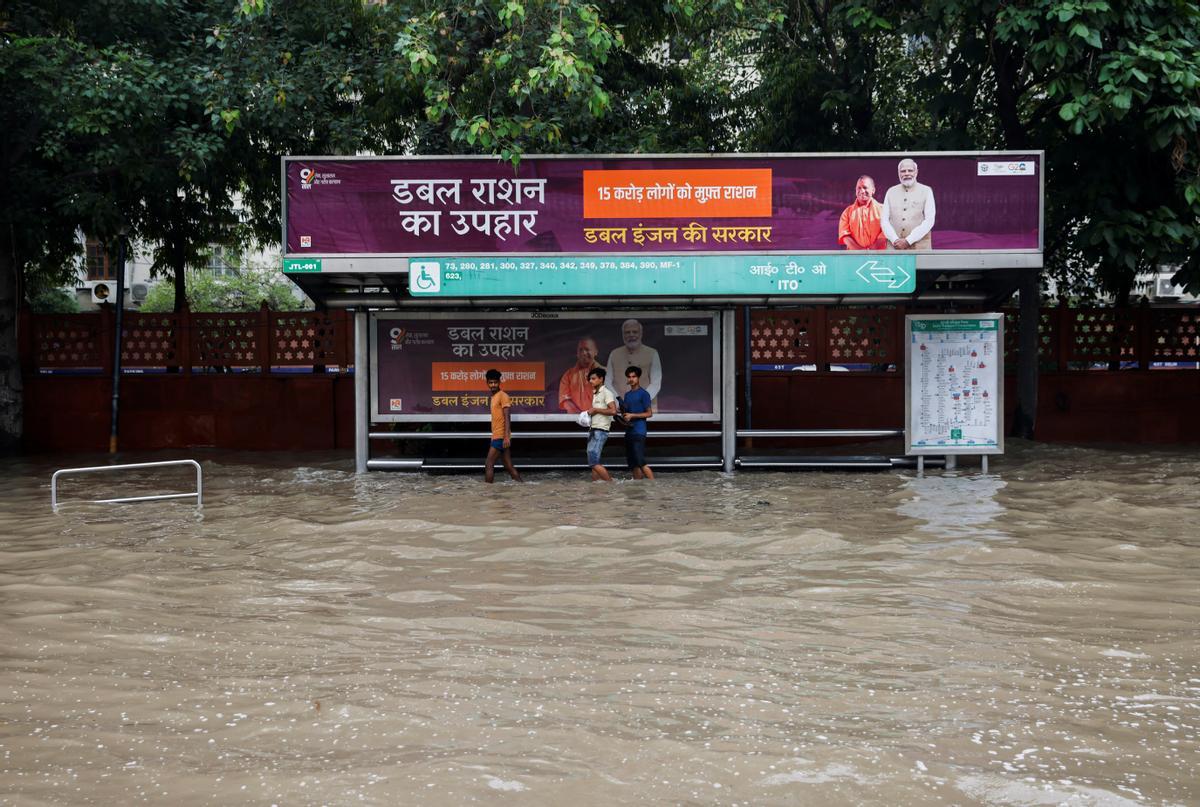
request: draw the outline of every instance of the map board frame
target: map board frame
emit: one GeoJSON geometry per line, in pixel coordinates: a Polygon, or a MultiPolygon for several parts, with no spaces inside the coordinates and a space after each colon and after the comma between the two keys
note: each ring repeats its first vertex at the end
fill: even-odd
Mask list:
{"type": "MultiPolygon", "coordinates": [[[[912,456],[929,455],[987,455],[1004,453],[1004,317],[1003,313],[990,313],[939,315],[908,315],[905,319],[905,453],[912,456]],[[991,358],[980,374],[978,366],[972,368],[974,379],[982,381],[974,393],[991,399],[992,426],[983,442],[972,442],[981,438],[964,435],[954,438],[953,433],[934,443],[926,442],[918,428],[922,412],[914,400],[922,390],[919,365],[922,361],[922,345],[931,345],[930,340],[914,338],[914,333],[962,336],[961,344],[978,352],[985,343],[994,341],[991,358]],[[981,336],[986,333],[990,338],[971,339],[972,335],[981,336]]],[[[937,379],[926,377],[926,391],[931,402],[940,394],[945,404],[945,396],[951,396],[950,406],[960,405],[963,399],[954,397],[954,389],[948,389],[943,392],[933,389],[937,379]]],[[[958,391],[959,396],[969,396],[972,385],[958,391]]],[[[955,367],[949,372],[961,372],[961,367],[955,367]]]]}

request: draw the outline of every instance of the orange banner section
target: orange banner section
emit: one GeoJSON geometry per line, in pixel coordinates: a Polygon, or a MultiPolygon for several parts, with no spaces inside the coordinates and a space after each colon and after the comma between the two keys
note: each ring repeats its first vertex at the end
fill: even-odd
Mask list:
{"type": "Polygon", "coordinates": [[[493,368],[500,370],[502,374],[502,389],[508,391],[539,391],[544,392],[546,388],[544,362],[501,362],[489,363],[467,362],[432,362],[432,391],[487,391],[487,384],[485,376],[487,370],[493,368]]]}
{"type": "Polygon", "coordinates": [[[584,170],[583,175],[583,215],[585,219],[602,218],[626,219],[771,217],[772,209],[772,169],[749,169],[609,170],[584,170]]]}

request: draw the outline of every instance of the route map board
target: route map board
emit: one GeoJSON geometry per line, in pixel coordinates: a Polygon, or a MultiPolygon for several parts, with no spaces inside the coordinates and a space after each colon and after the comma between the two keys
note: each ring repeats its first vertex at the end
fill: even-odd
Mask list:
{"type": "Polygon", "coordinates": [[[906,347],[905,450],[908,455],[1002,454],[1003,447],[1003,315],[996,313],[965,315],[916,315],[906,317],[906,347]]]}

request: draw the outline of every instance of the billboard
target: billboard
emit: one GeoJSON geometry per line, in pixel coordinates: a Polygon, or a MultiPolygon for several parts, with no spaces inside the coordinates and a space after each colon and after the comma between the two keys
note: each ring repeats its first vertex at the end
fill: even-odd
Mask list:
{"type": "Polygon", "coordinates": [[[285,253],[290,257],[319,256],[607,255],[756,254],[834,253],[844,251],[961,252],[1039,252],[1042,247],[1042,152],[800,155],[525,157],[517,168],[492,158],[284,158],[283,171],[285,253]]]}
{"type": "Polygon", "coordinates": [[[609,370],[606,384],[619,396],[625,394],[624,371],[631,362],[643,370],[642,385],[652,396],[657,420],[719,420],[718,312],[695,311],[687,312],[630,312],[376,313],[371,320],[372,374],[372,421],[389,422],[444,420],[488,421],[489,397],[484,375],[489,368],[501,370],[503,388],[511,397],[515,419],[575,421],[575,414],[591,405],[586,375],[593,366],[609,370]]]}

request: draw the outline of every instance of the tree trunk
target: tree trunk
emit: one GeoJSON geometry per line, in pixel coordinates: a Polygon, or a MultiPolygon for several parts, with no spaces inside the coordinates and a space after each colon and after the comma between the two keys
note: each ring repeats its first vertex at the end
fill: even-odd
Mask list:
{"type": "Polygon", "coordinates": [[[1027,149],[1028,138],[1026,128],[1020,117],[1021,94],[1018,87],[1020,66],[1024,55],[993,38],[991,45],[991,56],[996,85],[996,111],[1004,141],[1004,147],[1010,149],[1027,149]]]}
{"type": "Polygon", "coordinates": [[[186,250],[187,237],[184,233],[185,226],[181,200],[176,199],[172,206],[171,228],[166,238],[168,261],[172,273],[174,285],[174,312],[179,313],[183,311],[187,304],[186,288],[187,248],[186,250]]]}
{"type": "Polygon", "coordinates": [[[174,290],[174,312],[179,313],[183,311],[186,305],[187,300],[186,295],[186,268],[177,265],[172,268],[173,276],[174,290]]]}
{"type": "Polygon", "coordinates": [[[1108,366],[1109,371],[1117,371],[1121,369],[1121,362],[1118,355],[1120,350],[1120,342],[1123,330],[1117,323],[1121,323],[1123,314],[1127,314],[1130,304],[1135,278],[1135,272],[1130,272],[1121,278],[1114,295],[1114,327],[1111,333],[1109,348],[1111,357],[1108,366]]]}
{"type": "Polygon", "coordinates": [[[16,452],[21,446],[23,431],[23,389],[17,331],[20,303],[18,299],[17,266],[13,258],[12,245],[5,242],[0,248],[0,455],[16,452]]]}

